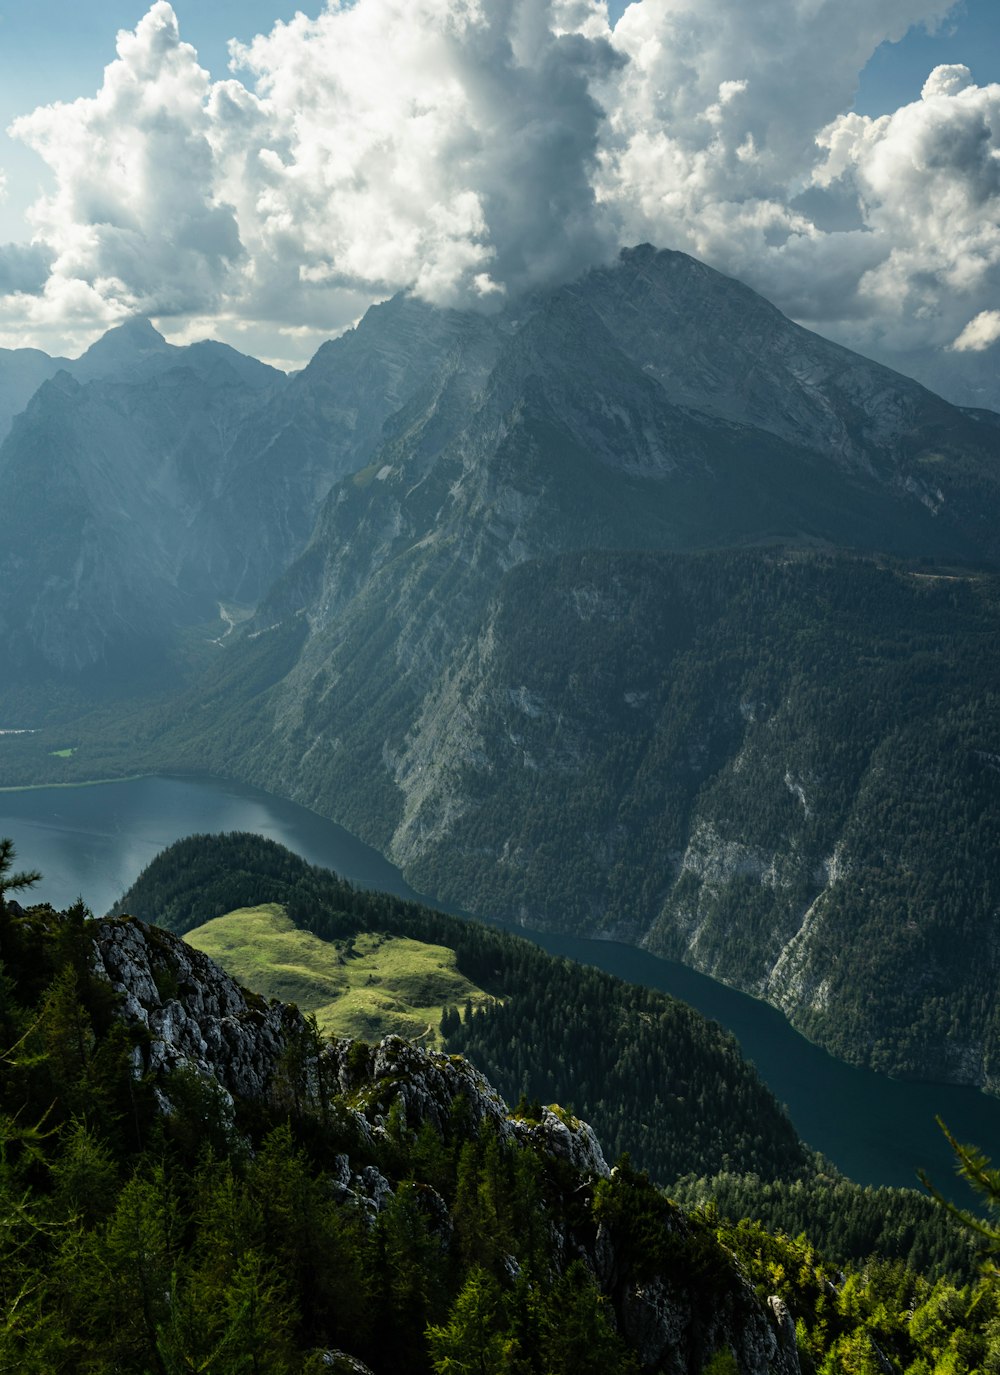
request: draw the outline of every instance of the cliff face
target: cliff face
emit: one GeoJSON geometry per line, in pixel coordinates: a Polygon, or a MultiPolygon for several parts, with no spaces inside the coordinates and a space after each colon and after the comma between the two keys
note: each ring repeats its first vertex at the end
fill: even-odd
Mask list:
{"type": "MultiPolygon", "coordinates": [[[[484,319],[397,299],[379,307],[276,392],[244,371],[226,387],[202,355],[134,376],[128,383],[56,381],[43,388],[4,446],[12,498],[0,515],[0,629],[12,667],[96,668],[112,641],[126,647],[121,682],[143,669],[163,689],[156,650],[221,604],[229,625],[193,688],[125,730],[102,726],[116,769],[194,767],[253,782],[332,817],[390,855],[416,887],[473,911],[580,934],[618,934],[769,1000],[834,1053],[885,1071],[996,1087],[1000,1024],[984,949],[996,946],[998,707],[986,665],[997,662],[998,429],[886,369],[798,328],[756,294],[685,256],[644,247],[624,254],[618,265],[484,319]],[[254,598],[280,573],[245,624],[223,598],[254,598]],[[897,574],[856,554],[907,559],[897,574]]],[[[16,766],[91,778],[95,754],[68,761],[35,756],[16,766]]]]}
{"type": "MultiPolygon", "coordinates": [[[[330,490],[307,549],[262,601],[254,621],[227,642],[224,671],[184,708],[177,754],[284,794],[346,825],[389,855],[418,889],[482,914],[580,934],[614,934],[685,962],[778,1005],[798,1027],[840,1056],[891,1072],[993,1086],[1000,1033],[988,995],[969,998],[969,1039],[956,1050],[945,1012],[979,977],[975,929],[994,929],[992,795],[977,760],[996,748],[995,696],[967,657],[995,658],[993,576],[933,575],[933,560],[994,561],[998,432],[886,369],[798,328],[753,292],[684,256],[643,248],[477,333],[455,329],[452,352],[386,423],[366,465],[330,490]],[[919,572],[893,573],[858,559],[856,550],[926,559],[919,572]],[[948,837],[960,812],[972,862],[950,874],[948,837]],[[899,824],[905,807],[921,809],[918,827],[899,824]]],[[[358,333],[412,348],[415,316],[387,310],[358,333]]]]}
{"type": "Polygon", "coordinates": [[[300,1014],[287,1004],[269,1003],[244,989],[202,953],[169,934],[130,919],[96,922],[93,930],[95,968],[121,996],[121,1016],[130,1026],[143,1028],[149,1035],[133,1050],[135,1077],[153,1075],[164,1107],[169,1110],[169,1098],[162,1087],[171,1072],[184,1067],[216,1082],[228,1095],[263,1101],[272,1091],[279,1064],[296,1035],[301,1035],[306,1026],[300,1014]]]}
{"type": "MultiPolygon", "coordinates": [[[[677,1208],[660,1199],[657,1253],[668,1258],[658,1269],[639,1253],[627,1211],[615,1203],[622,1180],[608,1166],[591,1128],[558,1108],[546,1108],[533,1120],[514,1115],[488,1081],[463,1059],[427,1051],[393,1036],[373,1048],[343,1039],[322,1046],[295,1008],[258,999],[178,938],[129,918],[99,920],[92,926],[94,971],[120,995],[119,1017],[141,1032],[132,1055],[135,1078],[152,1078],[162,1111],[171,1112],[171,1076],[183,1070],[218,1086],[229,1105],[279,1103],[291,1097],[319,1123],[335,1113],[342,1134],[348,1122],[357,1148],[338,1156],[331,1184],[339,1204],[373,1220],[390,1208],[406,1174],[405,1147],[429,1130],[453,1150],[487,1132],[503,1145],[536,1156],[544,1169],[548,1261],[554,1278],[582,1260],[613,1312],[618,1331],[636,1354],[643,1370],[682,1375],[701,1370],[714,1353],[728,1348],[741,1375],[799,1375],[794,1331],[780,1302],[762,1305],[733,1261],[714,1241],[708,1243],[677,1208]],[[684,1258],[698,1254],[701,1275],[684,1258]]],[[[444,1199],[428,1184],[418,1183],[425,1211],[432,1218],[442,1246],[448,1247],[455,1222],[444,1199]]]]}

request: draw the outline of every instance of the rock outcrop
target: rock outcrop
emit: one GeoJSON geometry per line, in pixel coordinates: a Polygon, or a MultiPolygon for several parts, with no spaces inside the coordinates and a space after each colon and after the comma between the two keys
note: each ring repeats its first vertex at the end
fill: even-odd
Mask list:
{"type": "Polygon", "coordinates": [[[304,1034],[307,1025],[298,1011],[289,1005],[267,1001],[247,991],[206,956],[173,935],[130,918],[101,920],[94,925],[95,970],[106,978],[122,997],[121,1014],[130,1025],[147,1030],[149,1038],[134,1051],[136,1076],[153,1075],[160,1090],[170,1073],[185,1067],[213,1080],[229,1095],[258,1101],[270,1095],[279,1066],[293,1039],[304,1034]]]}
{"type": "MultiPolygon", "coordinates": [[[[429,1125],[443,1140],[475,1140],[485,1129],[513,1148],[535,1152],[549,1168],[545,1200],[553,1275],[581,1259],[611,1303],[620,1333],[638,1354],[644,1371],[681,1375],[700,1370],[717,1351],[731,1351],[740,1375],[799,1375],[799,1362],[785,1312],[777,1299],[763,1306],[734,1262],[715,1242],[698,1235],[681,1210],[661,1199],[658,1205],[676,1262],[669,1273],[650,1273],[631,1258],[627,1222],[599,1213],[596,1190],[616,1184],[591,1127],[558,1107],[545,1108],[537,1121],[515,1116],[491,1084],[463,1058],[430,1051],[392,1035],[374,1047],[344,1038],[323,1044],[298,1009],[250,994],[206,957],[171,934],[126,916],[92,923],[94,969],[120,995],[119,1014],[131,1028],[141,1030],[132,1060],[135,1077],[151,1077],[163,1111],[170,1112],[171,1075],[191,1071],[218,1085],[229,1100],[267,1101],[287,1091],[291,1057],[299,1064],[305,1110],[352,1122],[362,1155],[391,1139],[398,1149],[429,1125]],[[705,1277],[684,1264],[688,1253],[710,1258],[705,1277]]],[[[399,1183],[375,1165],[345,1153],[338,1156],[330,1181],[338,1203],[357,1208],[371,1224],[391,1203],[399,1183]]],[[[420,1185],[423,1209],[446,1245],[453,1229],[446,1202],[429,1185],[420,1185]]],[[[365,1370],[351,1355],[331,1350],[327,1359],[331,1370],[365,1370]]]]}

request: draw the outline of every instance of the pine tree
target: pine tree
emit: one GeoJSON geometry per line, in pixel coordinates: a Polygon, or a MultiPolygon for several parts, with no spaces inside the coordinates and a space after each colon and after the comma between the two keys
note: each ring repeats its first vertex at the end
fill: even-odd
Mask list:
{"type": "Polygon", "coordinates": [[[36,871],[12,872],[13,863],[16,857],[16,852],[12,839],[4,837],[0,839],[0,959],[6,958],[9,941],[9,927],[6,894],[12,891],[19,891],[31,886],[40,881],[41,875],[36,871]]]}
{"type": "Polygon", "coordinates": [[[457,1298],[447,1326],[429,1326],[426,1335],[430,1350],[432,1368],[436,1375],[511,1375],[528,1369],[520,1359],[516,1339],[507,1332],[503,1314],[502,1293],[498,1284],[482,1269],[474,1267],[457,1298]]]}
{"type": "Polygon", "coordinates": [[[13,841],[9,838],[0,838],[0,913],[4,912],[6,892],[19,891],[40,881],[42,875],[36,871],[11,872],[16,853],[13,841]]]}

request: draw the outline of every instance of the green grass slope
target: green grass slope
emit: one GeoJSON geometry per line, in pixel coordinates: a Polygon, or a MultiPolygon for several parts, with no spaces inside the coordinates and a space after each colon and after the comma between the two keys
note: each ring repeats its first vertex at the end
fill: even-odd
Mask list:
{"type": "Polygon", "coordinates": [[[467,1017],[457,1013],[465,999],[455,999],[446,1021],[444,1050],[467,1055],[513,1105],[521,1097],[562,1104],[594,1126],[610,1159],[626,1151],[665,1184],[688,1173],[713,1174],[725,1169],[791,1179],[810,1169],[811,1159],[782,1110],[728,1035],[684,1004],[648,989],[633,987],[599,971],[549,956],[524,939],[380,893],[359,890],[265,838],[238,834],[188,837],[159,855],[115,906],[116,913],[127,912],[184,935],[241,908],[279,903],[300,933],[332,944],[353,940],[356,951],[371,933],[454,951],[455,967],[469,984],[489,994],[467,1017]]]}
{"type": "Polygon", "coordinates": [[[263,996],[297,1004],[304,1011],[314,1013],[321,1030],[328,1035],[375,1041],[390,1033],[435,1045],[440,1039],[439,1025],[445,1008],[471,1003],[475,1007],[493,1000],[457,970],[455,950],[399,936],[365,932],[339,940],[325,940],[296,927],[278,902],[239,909],[205,923],[185,936],[188,943],[206,954],[247,987],[263,996]]]}

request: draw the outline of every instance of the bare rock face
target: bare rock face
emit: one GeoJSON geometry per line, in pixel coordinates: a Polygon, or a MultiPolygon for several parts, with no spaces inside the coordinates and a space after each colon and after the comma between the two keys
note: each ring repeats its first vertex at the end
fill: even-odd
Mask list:
{"type": "Polygon", "coordinates": [[[347,1094],[367,1120],[381,1127],[395,1103],[405,1125],[416,1130],[427,1121],[443,1134],[455,1101],[461,1097],[470,1122],[478,1129],[487,1120],[504,1138],[510,1135],[508,1106],[487,1079],[463,1058],[424,1049],[394,1034],[372,1048],[346,1038],[331,1041],[324,1057],[340,1093],[347,1094]]]}
{"type": "Polygon", "coordinates": [[[776,1325],[779,1346],[787,1353],[797,1354],[795,1326],[794,1320],[785,1302],[779,1296],[773,1295],[766,1300],[768,1307],[776,1325]]]}
{"type": "MultiPolygon", "coordinates": [[[[546,1203],[555,1273],[581,1259],[610,1301],[621,1333],[638,1353],[644,1371],[678,1375],[701,1369],[716,1352],[730,1350],[740,1375],[800,1375],[793,1326],[779,1299],[764,1307],[728,1255],[712,1241],[701,1240],[711,1262],[705,1274],[695,1273],[684,1260],[694,1243],[694,1229],[681,1210],[663,1200],[664,1224],[681,1258],[669,1274],[635,1270],[627,1236],[605,1222],[580,1221],[580,1199],[587,1214],[599,1189],[615,1181],[591,1126],[554,1104],[537,1121],[516,1117],[490,1082],[462,1057],[427,1050],[394,1035],[373,1047],[346,1038],[323,1043],[298,1009],[251,994],[204,955],[173,934],[126,916],[93,921],[94,970],[120,995],[120,1017],[143,1032],[134,1051],[133,1074],[152,1077],[162,1110],[171,1112],[170,1075],[179,1070],[197,1073],[232,1099],[282,1103],[293,1061],[302,1072],[297,1089],[306,1110],[337,1112],[341,1124],[348,1120],[365,1152],[391,1138],[397,1144],[429,1124],[445,1139],[472,1140],[486,1127],[511,1148],[533,1151],[553,1167],[546,1203]]],[[[333,1197],[372,1225],[394,1200],[397,1183],[374,1164],[339,1154],[329,1178],[333,1197]]],[[[446,1201],[432,1187],[421,1185],[421,1206],[445,1246],[453,1226],[446,1201]]],[[[365,1375],[366,1368],[341,1351],[329,1351],[324,1358],[331,1370],[365,1375]]]]}
{"type": "Polygon", "coordinates": [[[594,1178],[608,1178],[611,1173],[596,1135],[589,1124],[553,1105],[542,1109],[542,1120],[538,1124],[515,1118],[513,1125],[518,1139],[551,1157],[565,1161],[584,1176],[594,1178]]]}
{"type": "Polygon", "coordinates": [[[146,1047],[136,1047],[136,1077],[149,1073],[162,1077],[184,1066],[216,1081],[230,1095],[255,1100],[267,1099],[280,1061],[292,1038],[305,1030],[304,1020],[295,1008],[275,1002],[270,1003],[244,989],[209,958],[171,934],[128,917],[95,922],[95,968],[123,997],[122,1014],[127,1023],[144,1026],[150,1035],[146,1047]]]}
{"type": "Polygon", "coordinates": [[[339,1350],[329,1350],[320,1357],[323,1368],[330,1371],[332,1375],[373,1375],[371,1368],[355,1357],[339,1350]]]}
{"type": "Polygon", "coordinates": [[[703,1364],[702,1354],[694,1356],[699,1364],[691,1366],[692,1351],[703,1353],[706,1360],[716,1352],[728,1349],[734,1356],[738,1371],[774,1375],[799,1375],[800,1367],[793,1337],[791,1346],[786,1345],[784,1332],[768,1309],[764,1311],[747,1283],[726,1294],[709,1315],[678,1299],[677,1290],[658,1277],[646,1283],[631,1287],[620,1306],[619,1323],[623,1334],[637,1350],[644,1368],[670,1375],[686,1375],[703,1364]]]}

